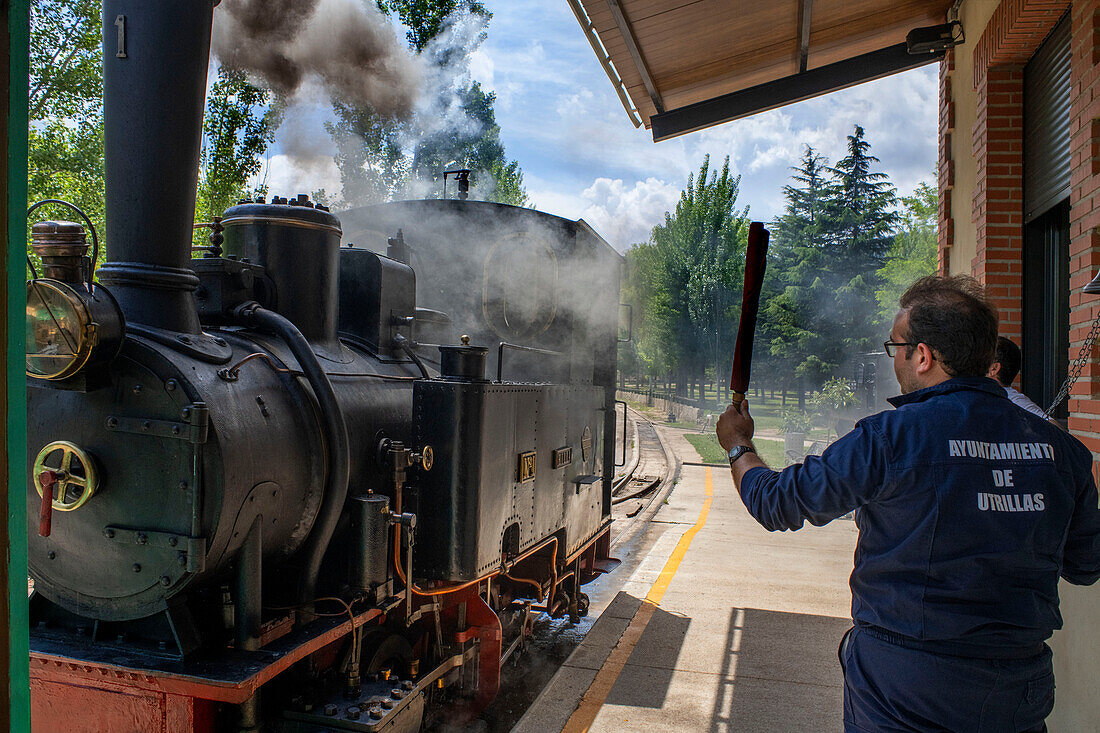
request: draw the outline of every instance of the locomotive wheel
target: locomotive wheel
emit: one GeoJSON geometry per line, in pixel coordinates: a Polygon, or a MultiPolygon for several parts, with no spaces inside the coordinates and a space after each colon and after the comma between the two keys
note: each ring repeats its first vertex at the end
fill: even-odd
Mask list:
{"type": "MultiPolygon", "coordinates": [[[[376,628],[364,633],[361,666],[363,676],[368,679],[389,670],[389,679],[412,679],[411,670],[413,658],[413,650],[408,641],[402,636],[382,628],[376,628]]],[[[387,733],[418,733],[422,727],[426,700],[421,694],[419,700],[414,700],[395,718],[382,729],[387,733]]]]}
{"type": "Polygon", "coordinates": [[[382,628],[375,628],[364,634],[362,646],[363,651],[361,669],[364,676],[380,674],[388,670],[391,677],[409,679],[413,658],[412,647],[404,637],[382,628]]]}

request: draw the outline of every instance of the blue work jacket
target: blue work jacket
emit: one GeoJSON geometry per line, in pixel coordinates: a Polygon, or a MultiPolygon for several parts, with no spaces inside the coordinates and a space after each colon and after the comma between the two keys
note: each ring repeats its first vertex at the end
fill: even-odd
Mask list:
{"type": "Polygon", "coordinates": [[[854,509],[859,533],[851,579],[853,620],[901,643],[940,652],[983,657],[1019,656],[1031,652],[1063,624],[1058,607],[1058,577],[1082,586],[1100,579],[1100,511],[1090,452],[1078,439],[1012,404],[995,380],[984,378],[957,378],[889,400],[897,409],[866,417],[822,454],[777,472],[762,468],[747,470],[739,489],[750,513],[768,530],[797,530],[806,521],[820,526],[854,509]]]}

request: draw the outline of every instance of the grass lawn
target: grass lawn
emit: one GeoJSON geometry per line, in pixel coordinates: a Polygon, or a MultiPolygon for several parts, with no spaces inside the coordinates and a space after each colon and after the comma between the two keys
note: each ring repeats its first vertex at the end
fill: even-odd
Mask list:
{"type": "MultiPolygon", "coordinates": [[[[727,463],[727,454],[718,443],[716,436],[712,434],[685,434],[685,438],[691,443],[703,462],[710,463],[727,463]]],[[[761,459],[769,466],[775,468],[781,468],[786,466],[783,453],[783,444],[777,441],[765,440],[757,440],[756,445],[761,459]]]]}
{"type": "MultiPolygon", "coordinates": [[[[757,430],[773,430],[780,433],[782,426],[781,409],[777,400],[771,400],[765,405],[760,404],[759,400],[755,400],[750,396],[750,406],[757,430]]],[[[649,419],[659,423],[686,429],[698,429],[699,424],[676,422],[670,424],[665,422],[668,413],[660,411],[655,407],[646,406],[643,399],[636,400],[628,399],[627,402],[629,406],[645,415],[649,419]]],[[[826,436],[826,429],[814,427],[808,434],[808,440],[824,440],[826,436]]],[[[708,406],[701,414],[709,412],[716,417],[725,408],[724,404],[720,408],[708,406]]],[[[788,399],[789,404],[793,407],[795,403],[793,399],[788,399]]],[[[775,454],[782,457],[782,450],[775,454]]]]}

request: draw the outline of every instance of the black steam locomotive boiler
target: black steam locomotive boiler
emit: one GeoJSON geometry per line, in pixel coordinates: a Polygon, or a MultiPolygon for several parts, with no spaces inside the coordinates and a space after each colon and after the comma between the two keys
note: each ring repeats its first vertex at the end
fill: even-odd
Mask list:
{"type": "Polygon", "coordinates": [[[37,731],[415,731],[428,708],[472,715],[496,695],[503,661],[521,643],[536,612],[578,617],[588,610],[582,585],[615,565],[609,554],[611,480],[617,453],[614,392],[620,256],[584,224],[521,208],[458,199],[393,203],[333,214],[302,196],[242,202],[211,224],[210,246],[191,258],[192,220],[212,14],[207,0],[104,0],[104,67],[108,256],[95,270],[83,226],[66,221],[39,221],[31,238],[45,270],[28,283],[27,331],[30,569],[32,722],[37,731]]]}

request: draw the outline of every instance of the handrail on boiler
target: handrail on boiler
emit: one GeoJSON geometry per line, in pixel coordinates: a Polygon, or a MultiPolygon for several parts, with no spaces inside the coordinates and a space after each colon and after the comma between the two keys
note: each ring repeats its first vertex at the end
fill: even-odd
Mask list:
{"type": "Polygon", "coordinates": [[[515,350],[554,356],[565,356],[562,352],[520,345],[501,341],[498,346],[497,381],[498,383],[502,382],[503,364],[503,355],[506,347],[515,350]]]}

